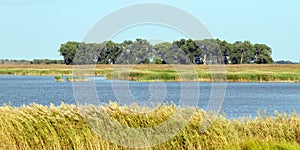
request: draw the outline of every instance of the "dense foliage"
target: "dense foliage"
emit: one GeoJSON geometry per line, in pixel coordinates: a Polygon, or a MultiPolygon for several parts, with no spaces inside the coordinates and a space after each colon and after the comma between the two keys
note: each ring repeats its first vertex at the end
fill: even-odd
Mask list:
{"type": "Polygon", "coordinates": [[[65,64],[89,64],[93,63],[106,64],[150,64],[148,63],[157,64],[206,64],[223,61],[226,64],[247,64],[251,63],[262,64],[269,64],[274,62],[271,56],[272,52],[271,48],[264,44],[253,44],[249,41],[239,41],[231,43],[217,39],[193,40],[180,39],[171,43],[167,42],[151,45],[146,39],[136,39],[136,41],[127,40],[122,43],[116,43],[111,41],[100,43],[69,42],[62,44],[59,50],[60,54],[64,57],[65,64]],[[218,55],[218,59],[214,57],[218,55]]]}

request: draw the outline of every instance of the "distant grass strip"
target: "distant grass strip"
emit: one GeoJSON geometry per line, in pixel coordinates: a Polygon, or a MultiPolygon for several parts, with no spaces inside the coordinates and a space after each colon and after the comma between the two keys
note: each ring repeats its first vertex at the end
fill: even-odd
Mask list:
{"type": "MultiPolygon", "coordinates": [[[[212,72],[210,71],[211,67],[207,65],[195,65],[195,70],[184,72],[179,71],[174,68],[179,67],[184,67],[184,65],[134,65],[131,69],[129,65],[96,65],[95,70],[95,76],[104,76],[108,79],[119,80],[146,81],[146,82],[161,81],[169,81],[173,82],[180,81],[195,81],[210,82],[215,80],[218,75],[218,71],[212,72]],[[120,68],[129,68],[131,72],[128,72],[116,69],[114,66],[118,66],[120,68]],[[190,75],[191,71],[196,71],[194,72],[198,74],[195,76],[190,75]]],[[[248,65],[228,65],[224,66],[226,70],[226,78],[228,82],[300,82],[300,65],[296,64],[292,65],[281,65],[277,64],[265,65],[250,64],[248,65]]],[[[72,76],[73,72],[72,66],[62,65],[0,65],[0,75],[21,75],[44,76],[72,76]]]]}
{"type": "MultiPolygon", "coordinates": [[[[47,107],[34,104],[33,105],[16,108],[8,106],[4,106],[0,107],[0,149],[97,149],[129,149],[106,141],[94,133],[84,121],[77,107],[70,105],[53,106],[47,107]]],[[[169,141],[148,149],[243,149],[300,149],[300,116],[296,114],[289,115],[276,113],[276,117],[266,116],[259,116],[253,119],[245,118],[233,120],[227,120],[223,117],[217,118],[206,132],[198,134],[198,129],[205,113],[203,110],[197,110],[190,122],[185,128],[169,141]]],[[[168,118],[172,112],[182,108],[177,108],[174,106],[164,105],[160,106],[157,110],[148,114],[140,114],[128,113],[128,109],[135,106],[119,106],[115,103],[104,107],[111,116],[124,125],[137,128],[153,126],[162,122],[168,118]]],[[[91,112],[100,109],[89,105],[91,112]]]]}

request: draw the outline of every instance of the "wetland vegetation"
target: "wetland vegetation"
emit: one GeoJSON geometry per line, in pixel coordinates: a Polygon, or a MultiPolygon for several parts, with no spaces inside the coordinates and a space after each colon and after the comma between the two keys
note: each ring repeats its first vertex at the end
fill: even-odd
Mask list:
{"type": "MultiPolygon", "coordinates": [[[[252,64],[244,65],[226,65],[222,66],[226,69],[226,77],[228,82],[300,82],[300,65],[296,64],[290,65],[268,64],[262,65],[252,64]]],[[[108,79],[130,80],[135,81],[180,81],[185,79],[183,78],[179,78],[175,65],[161,65],[149,64],[147,65],[136,65],[131,68],[132,69],[129,73],[114,69],[113,65],[96,65],[95,70],[93,75],[98,76],[104,76],[108,79]]],[[[72,66],[66,65],[0,65],[0,75],[22,75],[45,76],[73,76],[73,70],[72,66]]],[[[210,70],[211,66],[207,65],[194,65],[195,72],[197,73],[197,78],[192,81],[199,81],[208,82],[212,81],[212,74],[210,70]]],[[[129,65],[123,65],[126,69],[129,65]]],[[[187,79],[190,81],[192,79],[187,79]]]]}
{"type": "MultiPolygon", "coordinates": [[[[19,107],[3,106],[0,107],[0,149],[129,149],[109,142],[99,136],[93,132],[82,116],[81,112],[76,106],[63,104],[59,106],[44,106],[33,104],[32,105],[19,107]]],[[[295,113],[290,115],[277,113],[275,117],[265,116],[263,113],[255,118],[244,118],[227,120],[223,117],[216,118],[205,132],[198,133],[201,122],[206,112],[196,109],[187,126],[168,142],[152,147],[152,149],[300,149],[300,117],[295,113]]],[[[193,109],[191,108],[178,108],[172,105],[162,105],[155,110],[147,114],[139,113],[129,113],[132,109],[136,109],[137,106],[120,106],[115,103],[111,103],[103,107],[109,115],[125,126],[138,128],[151,127],[163,122],[175,112],[181,109],[193,109]]],[[[86,111],[92,112],[101,109],[94,106],[85,106],[86,111]]],[[[143,110],[147,112],[148,108],[141,108],[143,110]]],[[[107,126],[108,131],[111,126],[107,126]]]]}

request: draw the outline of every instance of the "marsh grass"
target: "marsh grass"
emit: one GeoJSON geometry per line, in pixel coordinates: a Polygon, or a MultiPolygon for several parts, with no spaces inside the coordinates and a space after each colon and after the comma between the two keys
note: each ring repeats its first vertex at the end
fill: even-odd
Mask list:
{"type": "MultiPolygon", "coordinates": [[[[197,81],[208,82],[215,81],[216,74],[221,73],[217,71],[212,74],[211,70],[212,66],[202,65],[195,65],[195,70],[197,73],[197,78],[189,75],[190,72],[179,72],[174,68],[181,68],[185,65],[113,65],[96,65],[94,74],[97,76],[104,76],[108,79],[122,80],[145,81],[197,81]],[[119,70],[114,69],[116,68],[129,68],[133,66],[129,73],[125,71],[119,70]]],[[[231,82],[300,82],[300,65],[295,64],[293,65],[282,65],[276,64],[264,65],[250,64],[248,65],[228,65],[224,66],[226,70],[226,81],[231,82]]],[[[0,74],[5,75],[26,75],[49,76],[72,76],[73,72],[72,66],[62,65],[0,65],[0,74]]]]}
{"type": "Polygon", "coordinates": [[[59,76],[55,76],[54,78],[56,82],[63,82],[63,80],[64,82],[63,77],[59,76]]]}
{"type": "Polygon", "coordinates": [[[86,77],[78,76],[80,77],[67,77],[66,80],[68,82],[90,82],[91,80],[86,77]]]}
{"type": "MultiPolygon", "coordinates": [[[[16,108],[9,106],[4,106],[0,107],[0,149],[129,149],[114,144],[107,141],[96,134],[90,128],[76,106],[63,104],[59,106],[52,105],[48,107],[35,104],[16,108]]],[[[231,120],[227,120],[223,117],[217,118],[205,132],[198,133],[199,127],[205,113],[204,111],[197,109],[186,127],[173,138],[166,142],[148,149],[300,149],[300,116],[295,113],[288,115],[275,112],[276,116],[268,116],[260,115],[253,119],[245,118],[231,120]]],[[[162,105],[155,111],[145,114],[138,114],[130,113],[130,109],[137,109],[136,106],[120,106],[114,102],[109,105],[104,107],[111,116],[124,125],[138,128],[143,127],[151,127],[163,122],[178,109],[191,109],[189,108],[177,108],[173,105],[162,105]]],[[[91,113],[100,109],[93,106],[87,106],[86,110],[91,113]]],[[[148,108],[139,108],[143,110],[148,108]]]]}

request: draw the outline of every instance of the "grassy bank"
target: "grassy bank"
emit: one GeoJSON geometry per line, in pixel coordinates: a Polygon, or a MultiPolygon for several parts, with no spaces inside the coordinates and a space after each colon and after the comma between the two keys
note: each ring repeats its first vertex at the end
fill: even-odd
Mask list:
{"type": "MultiPolygon", "coordinates": [[[[130,73],[117,70],[111,65],[97,65],[95,69],[95,76],[106,76],[107,79],[134,80],[135,81],[212,81],[212,75],[209,66],[199,65],[194,66],[197,74],[196,78],[189,76],[190,72],[180,71],[182,76],[180,76],[174,66],[168,65],[138,65],[131,68],[127,65],[122,66],[121,67],[128,68],[132,69],[130,73]]],[[[225,65],[227,81],[232,82],[300,82],[300,65],[257,65],[253,64],[249,65],[225,65]]],[[[72,66],[62,65],[0,65],[0,75],[17,75],[60,76],[71,76],[73,72],[72,66]]],[[[182,68],[185,66],[176,66],[182,68]]],[[[116,65],[117,67],[121,66],[116,65]]]]}
{"type": "MultiPolygon", "coordinates": [[[[96,135],[84,121],[77,107],[64,104],[58,107],[51,106],[47,107],[37,105],[25,106],[17,108],[6,106],[0,107],[0,149],[128,149],[109,142],[96,135]]],[[[166,142],[151,148],[152,149],[300,149],[300,116],[296,115],[277,114],[276,117],[259,116],[253,119],[245,118],[237,120],[227,120],[223,118],[217,118],[210,128],[204,132],[199,134],[198,129],[205,113],[205,112],[198,109],[187,126],[173,138],[166,142]]],[[[146,127],[150,127],[165,121],[171,115],[180,108],[172,106],[161,106],[153,112],[146,114],[140,114],[128,113],[131,107],[119,107],[117,104],[113,103],[104,108],[112,117],[124,125],[137,128],[146,127]]],[[[101,108],[93,108],[91,105],[89,111],[99,110],[101,108]]]]}

